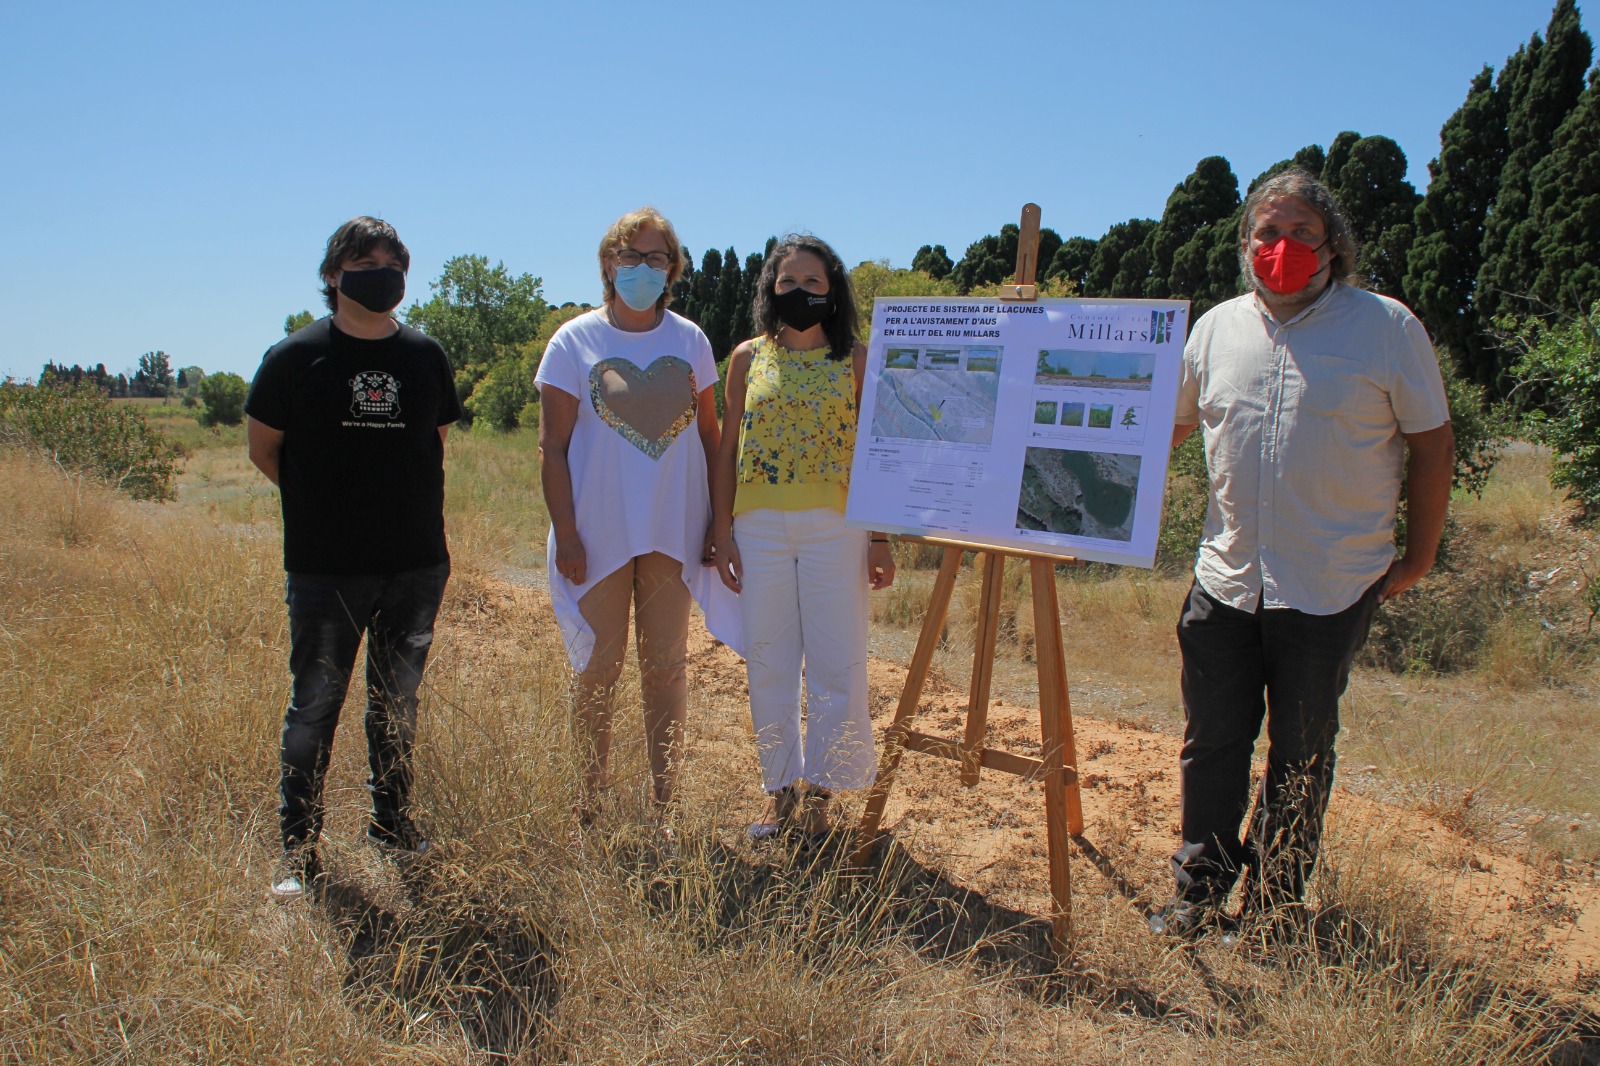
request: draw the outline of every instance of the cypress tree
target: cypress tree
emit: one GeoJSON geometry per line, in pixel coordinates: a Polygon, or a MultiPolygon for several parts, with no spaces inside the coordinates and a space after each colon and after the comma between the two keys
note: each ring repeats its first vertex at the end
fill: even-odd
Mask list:
{"type": "Polygon", "coordinates": [[[1529,229],[1533,237],[1533,251],[1537,269],[1532,282],[1532,294],[1541,305],[1568,312],[1589,310],[1600,297],[1600,68],[1589,75],[1587,88],[1555,134],[1551,153],[1538,163],[1533,171],[1529,229]]]}
{"type": "Polygon", "coordinates": [[[1402,298],[1407,253],[1414,238],[1412,222],[1420,197],[1406,177],[1407,159],[1397,143],[1385,136],[1362,136],[1347,130],[1339,134],[1328,152],[1322,178],[1342,207],[1360,244],[1357,267],[1371,289],[1393,297],[1402,298]]]}
{"type": "Polygon", "coordinates": [[[1097,244],[1096,240],[1079,236],[1066,239],[1050,261],[1047,268],[1040,272],[1044,278],[1065,277],[1076,285],[1080,294],[1087,295],[1086,282],[1097,244]]]}
{"type": "Polygon", "coordinates": [[[1212,227],[1229,219],[1240,204],[1238,181],[1227,160],[1219,155],[1201,159],[1194,170],[1169,196],[1162,218],[1151,232],[1147,242],[1150,259],[1150,272],[1143,295],[1153,298],[1205,298],[1209,296],[1206,261],[1216,237],[1212,227]]]}
{"type": "Polygon", "coordinates": [[[676,313],[692,321],[697,321],[697,309],[694,297],[695,268],[693,258],[688,248],[684,247],[682,251],[684,262],[684,271],[673,285],[672,292],[673,298],[671,306],[676,313]]]}
{"type": "Polygon", "coordinates": [[[752,311],[755,288],[766,257],[760,253],[751,253],[745,260],[742,272],[732,334],[732,347],[755,334],[752,311]]]}
{"type": "Polygon", "coordinates": [[[954,268],[954,264],[950,259],[943,245],[923,245],[912,259],[911,269],[927,273],[936,280],[946,277],[954,268]]]}
{"type": "Polygon", "coordinates": [[[1506,150],[1504,99],[1494,91],[1492,68],[1486,65],[1473,80],[1465,101],[1441,129],[1441,155],[1429,163],[1430,183],[1412,221],[1417,235],[1409,256],[1404,286],[1407,301],[1427,325],[1435,342],[1452,353],[1458,370],[1469,374],[1483,345],[1474,299],[1486,218],[1497,193],[1506,150]]]}
{"type": "Polygon", "coordinates": [[[1096,296],[1111,297],[1143,296],[1144,280],[1148,273],[1148,253],[1143,247],[1157,223],[1149,219],[1132,219],[1112,225],[1097,243],[1086,280],[1085,292],[1096,296]],[[1130,262],[1127,274],[1123,269],[1123,260],[1132,257],[1137,253],[1139,263],[1130,262]]]}
{"type": "MultiPolygon", "coordinates": [[[[1582,27],[1574,0],[1558,0],[1543,40],[1536,33],[1519,55],[1521,63],[1508,62],[1496,92],[1506,92],[1507,152],[1496,197],[1487,220],[1482,248],[1482,262],[1475,292],[1479,322],[1486,325],[1501,313],[1525,311],[1539,265],[1534,247],[1539,235],[1529,217],[1534,168],[1551,150],[1554,134],[1577,102],[1593,53],[1592,41],[1582,27]]],[[[1480,382],[1500,389],[1501,368],[1511,356],[1495,353],[1498,359],[1473,367],[1480,382]]]]}
{"type": "Polygon", "coordinates": [[[715,351],[713,331],[716,327],[716,294],[722,269],[723,257],[714,249],[707,249],[702,258],[700,267],[695,276],[691,294],[692,306],[695,312],[692,318],[712,342],[715,351]]]}
{"type": "Polygon", "coordinates": [[[714,295],[714,308],[710,325],[702,324],[712,347],[715,359],[720,363],[726,359],[737,341],[734,336],[740,294],[743,287],[743,274],[735,250],[730,246],[723,254],[714,295]]]}

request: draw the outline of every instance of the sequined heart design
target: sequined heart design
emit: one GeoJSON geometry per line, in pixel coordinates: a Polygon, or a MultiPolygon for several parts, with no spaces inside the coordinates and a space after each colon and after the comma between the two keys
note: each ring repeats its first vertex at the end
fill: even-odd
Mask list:
{"type": "Polygon", "coordinates": [[[627,359],[611,358],[598,361],[589,374],[590,397],[596,411],[603,420],[637,448],[653,459],[659,459],[677,438],[694,420],[697,404],[694,373],[688,361],[674,356],[662,356],[643,369],[627,359]]]}

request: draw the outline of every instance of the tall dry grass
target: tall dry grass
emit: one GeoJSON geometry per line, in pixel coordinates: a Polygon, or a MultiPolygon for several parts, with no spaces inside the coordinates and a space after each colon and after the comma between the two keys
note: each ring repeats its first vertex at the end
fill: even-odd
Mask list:
{"type": "MultiPolygon", "coordinates": [[[[568,813],[576,786],[563,657],[537,594],[494,579],[531,505],[514,502],[483,519],[477,501],[525,493],[525,445],[453,442],[452,462],[474,447],[484,453],[451,490],[457,561],[422,702],[417,804],[441,845],[425,862],[396,867],[361,846],[363,750],[350,705],[329,778],[329,892],[322,904],[275,907],[264,892],[275,854],[276,745],[286,684],[282,578],[271,509],[239,460],[216,456],[204,481],[192,467],[177,505],[138,505],[12,455],[0,455],[0,655],[9,707],[0,716],[0,1060],[27,1063],[553,1062],[594,1063],[1336,1062],[1535,1062],[1565,1045],[1578,1022],[1531,986],[1515,959],[1478,957],[1445,939],[1450,915],[1411,894],[1397,898],[1379,863],[1331,854],[1323,888],[1339,919],[1322,951],[1293,956],[1178,949],[1145,934],[1140,914],[1079,862],[1076,956],[1056,973],[1036,917],[992,905],[947,879],[938,860],[896,853],[864,876],[844,869],[839,853],[752,852],[742,839],[749,769],[687,761],[676,852],[663,847],[646,811],[637,723],[626,724],[619,776],[628,783],[594,829],[579,832],[568,813]]],[[[1069,624],[1100,635],[1093,666],[1109,677],[1152,650],[1172,589],[1156,584],[1066,581],[1069,624]]],[[[739,720],[743,708],[699,704],[696,717],[739,720]]]]}

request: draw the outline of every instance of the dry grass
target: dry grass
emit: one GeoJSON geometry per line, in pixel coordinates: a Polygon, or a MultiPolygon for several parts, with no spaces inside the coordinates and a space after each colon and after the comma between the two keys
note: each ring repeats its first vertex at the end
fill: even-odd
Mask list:
{"type": "MultiPolygon", "coordinates": [[[[535,1062],[603,1063],[1328,1062],[1540,1062],[1570,1038],[1576,1016],[1539,995],[1516,961],[1449,940],[1449,910],[1399,886],[1372,855],[1342,852],[1336,835],[1320,888],[1333,922],[1322,951],[1295,957],[1175,949],[1145,934],[1138,913],[1080,863],[1077,956],[1061,974],[1043,956],[1036,918],[986,902],[946,878],[937,855],[895,853],[869,876],[850,875],[835,854],[752,853],[737,831],[751,797],[748,767],[688,763],[676,856],[663,850],[643,808],[638,738],[620,752],[625,787],[595,830],[575,833],[573,750],[565,713],[566,666],[537,594],[493,580],[495,568],[536,560],[533,453],[525,441],[453,440],[450,518],[457,562],[423,699],[418,804],[443,845],[426,863],[396,868],[356,844],[363,808],[360,731],[346,722],[330,777],[328,847],[332,887],[324,904],[276,908],[264,896],[275,848],[275,754],[285,686],[286,644],[274,503],[235,453],[196,452],[177,505],[137,505],[9,455],[0,455],[0,655],[9,707],[0,716],[0,1063],[535,1062]]],[[[1076,696],[1170,724],[1175,674],[1167,642],[1183,583],[1138,576],[1073,575],[1062,585],[1076,696]]],[[[1011,590],[1015,684],[1026,688],[1029,612],[1021,584],[1011,590]]],[[[705,703],[696,722],[741,711],[705,703]]],[[[958,633],[945,666],[963,669],[958,633]]]]}

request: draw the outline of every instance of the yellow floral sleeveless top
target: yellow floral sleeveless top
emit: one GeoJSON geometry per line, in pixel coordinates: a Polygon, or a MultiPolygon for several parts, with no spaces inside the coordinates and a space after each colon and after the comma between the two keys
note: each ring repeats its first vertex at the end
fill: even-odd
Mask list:
{"type": "Polygon", "coordinates": [[[857,415],[851,359],[829,360],[827,348],[792,352],[766,336],[755,339],[747,379],[744,411],[741,423],[735,514],[758,508],[800,510],[826,506],[844,511],[857,426],[857,415]]]}

